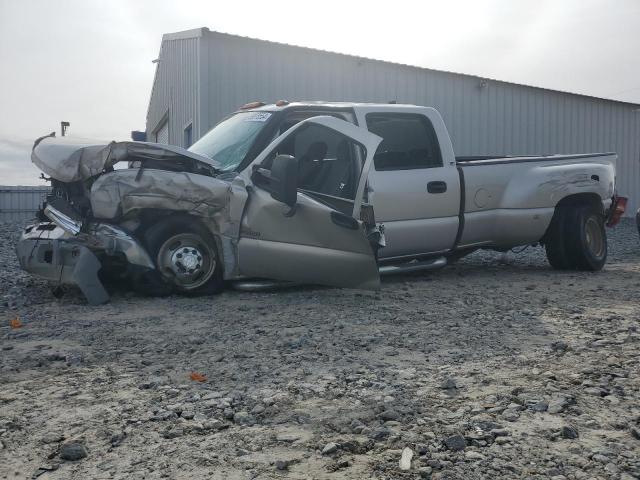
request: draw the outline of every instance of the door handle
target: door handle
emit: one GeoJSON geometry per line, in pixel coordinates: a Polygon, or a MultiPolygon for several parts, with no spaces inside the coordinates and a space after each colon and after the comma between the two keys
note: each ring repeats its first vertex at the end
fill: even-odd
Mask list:
{"type": "Polygon", "coordinates": [[[344,228],[352,229],[353,230],[357,230],[359,227],[357,220],[352,217],[337,211],[331,211],[331,218],[333,223],[344,228]]]}
{"type": "Polygon", "coordinates": [[[441,193],[445,193],[447,190],[447,186],[446,182],[442,181],[432,181],[427,184],[427,189],[428,193],[436,194],[441,193]]]}

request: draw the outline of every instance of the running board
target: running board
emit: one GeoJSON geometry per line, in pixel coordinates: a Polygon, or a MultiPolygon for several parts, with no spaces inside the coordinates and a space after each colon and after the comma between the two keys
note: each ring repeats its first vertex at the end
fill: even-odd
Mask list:
{"type": "Polygon", "coordinates": [[[437,257],[439,258],[421,261],[416,261],[400,264],[383,266],[379,267],[379,273],[383,276],[410,273],[420,271],[439,269],[447,265],[447,259],[444,257],[437,257]]]}
{"type": "MultiPolygon", "coordinates": [[[[405,264],[381,266],[379,268],[379,274],[383,276],[408,273],[420,271],[433,270],[441,268],[447,265],[447,261],[445,257],[440,257],[430,260],[409,262],[405,264]]],[[[266,291],[297,286],[302,285],[298,283],[265,279],[248,279],[246,280],[239,280],[232,283],[233,288],[240,291],[253,292],[266,291]]]]}

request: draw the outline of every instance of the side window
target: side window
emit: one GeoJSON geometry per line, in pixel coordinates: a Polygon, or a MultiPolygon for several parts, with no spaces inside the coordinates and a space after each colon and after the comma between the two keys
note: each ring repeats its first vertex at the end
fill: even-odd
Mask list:
{"type": "Polygon", "coordinates": [[[274,157],[279,154],[293,155],[298,161],[298,188],[301,189],[347,199],[354,199],[361,171],[360,159],[364,158],[364,154],[357,155],[356,150],[362,148],[350,139],[333,130],[317,124],[310,124],[296,132],[284,141],[276,150],[263,164],[263,168],[269,168],[274,157]]]}
{"type": "Polygon", "coordinates": [[[442,167],[443,162],[437,137],[433,126],[428,118],[421,114],[403,113],[374,113],[366,115],[367,129],[383,139],[374,156],[374,168],[379,171],[416,169],[442,167]]]}

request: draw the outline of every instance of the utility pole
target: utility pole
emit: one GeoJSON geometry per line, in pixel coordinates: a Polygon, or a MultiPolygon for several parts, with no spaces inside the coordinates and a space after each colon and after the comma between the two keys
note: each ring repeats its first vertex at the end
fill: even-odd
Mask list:
{"type": "Polygon", "coordinates": [[[65,121],[61,121],[61,136],[64,137],[66,133],[67,128],[70,126],[70,122],[65,121]]]}

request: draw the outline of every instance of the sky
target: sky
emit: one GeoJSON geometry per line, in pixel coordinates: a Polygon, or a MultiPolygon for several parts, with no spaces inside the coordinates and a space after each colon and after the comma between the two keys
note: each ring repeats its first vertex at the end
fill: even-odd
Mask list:
{"type": "Polygon", "coordinates": [[[201,27],[233,34],[426,67],[636,103],[640,103],[640,0],[548,0],[366,1],[324,0],[316,2],[287,1],[121,0],[0,0],[0,185],[44,185],[30,159],[30,150],[35,138],[60,129],[60,121],[70,121],[69,135],[107,140],[129,140],[131,130],[143,130],[150,93],[162,34],[201,27]]]}

